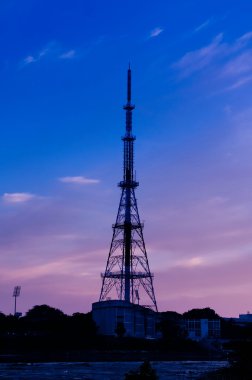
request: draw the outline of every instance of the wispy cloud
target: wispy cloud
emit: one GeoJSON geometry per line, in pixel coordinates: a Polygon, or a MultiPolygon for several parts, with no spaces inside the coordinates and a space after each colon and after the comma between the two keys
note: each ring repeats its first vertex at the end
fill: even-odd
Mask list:
{"type": "Polygon", "coordinates": [[[26,57],[23,61],[24,64],[28,64],[36,62],[36,59],[32,56],[30,55],[26,57]]]}
{"type": "MultiPolygon", "coordinates": [[[[173,263],[171,259],[171,267],[178,267],[176,266],[182,267],[191,268],[199,266],[211,267],[225,263],[231,263],[237,259],[237,253],[236,249],[225,249],[221,249],[211,250],[211,255],[194,256],[187,258],[185,257],[181,259],[175,259],[173,263]]],[[[247,257],[248,253],[245,249],[244,251],[240,253],[240,258],[247,257]]],[[[232,237],[231,233],[223,234],[223,236],[228,238],[232,237]]],[[[239,236],[240,230],[239,233],[235,236],[239,236]]]]}
{"type": "Polygon", "coordinates": [[[55,60],[62,59],[71,59],[75,57],[76,55],[76,50],[72,49],[68,50],[62,48],[57,42],[53,41],[49,43],[44,47],[44,48],[37,52],[36,53],[30,54],[24,58],[21,63],[23,67],[24,66],[25,66],[36,63],[46,58],[50,58],[55,60]]]}
{"type": "Polygon", "coordinates": [[[230,86],[226,88],[226,91],[229,91],[237,89],[251,82],[252,80],[252,75],[250,75],[245,77],[244,77],[238,80],[230,86]]]}
{"type": "Polygon", "coordinates": [[[211,63],[216,56],[220,54],[224,47],[224,44],[222,44],[223,38],[223,34],[221,33],[214,38],[210,44],[196,50],[188,52],[177,62],[173,64],[173,67],[180,70],[183,76],[187,76],[192,74],[204,68],[211,63]]]}
{"type": "Polygon", "coordinates": [[[68,176],[64,177],[60,177],[59,180],[60,182],[74,184],[87,185],[92,184],[96,184],[100,182],[101,181],[97,179],[93,179],[87,178],[83,176],[68,176]]]}
{"type": "Polygon", "coordinates": [[[247,45],[252,39],[252,31],[250,31],[246,33],[237,39],[236,39],[235,43],[235,47],[237,48],[241,48],[247,45]]]}
{"type": "Polygon", "coordinates": [[[213,19],[211,18],[208,19],[204,22],[202,23],[194,29],[194,33],[197,33],[201,31],[201,30],[206,28],[212,23],[213,19]]]}
{"type": "Polygon", "coordinates": [[[197,257],[192,257],[188,259],[178,260],[179,261],[175,262],[175,266],[179,266],[191,268],[191,267],[195,267],[204,265],[205,261],[205,258],[200,257],[196,256],[197,257]]]}
{"type": "MultiPolygon", "coordinates": [[[[178,71],[180,78],[185,78],[201,72],[204,73],[205,68],[210,68],[210,72],[208,69],[208,83],[211,83],[216,86],[221,87],[221,90],[217,90],[217,93],[234,90],[239,88],[251,82],[252,70],[252,51],[251,47],[252,37],[252,32],[250,31],[230,42],[225,42],[222,32],[215,37],[210,44],[204,46],[199,49],[193,50],[186,53],[176,62],[171,66],[178,71]]],[[[208,22],[206,22],[197,28],[197,29],[204,26],[208,22]]]]}
{"type": "Polygon", "coordinates": [[[21,193],[4,193],[2,197],[3,201],[7,203],[24,203],[29,201],[35,198],[37,196],[35,195],[30,193],[26,193],[25,192],[21,193]]]}
{"type": "Polygon", "coordinates": [[[223,91],[230,91],[238,89],[243,86],[251,82],[252,78],[252,64],[251,66],[252,58],[252,49],[246,45],[252,40],[252,32],[249,32],[238,38],[234,44],[233,50],[239,52],[233,56],[229,58],[229,59],[220,70],[219,78],[229,82],[225,86],[223,91]]]}
{"type": "Polygon", "coordinates": [[[50,48],[48,46],[37,53],[32,55],[28,55],[27,57],[23,59],[23,65],[28,65],[39,61],[46,56],[50,52],[50,48]]]}
{"type": "Polygon", "coordinates": [[[72,50],[67,51],[60,55],[59,58],[62,59],[71,59],[75,57],[76,56],[76,52],[73,48],[72,50]]]}
{"type": "Polygon", "coordinates": [[[164,33],[164,29],[160,27],[157,27],[152,30],[151,31],[149,35],[149,38],[153,38],[159,36],[163,31],[164,33]]]}
{"type": "Polygon", "coordinates": [[[251,66],[252,58],[252,50],[247,50],[247,51],[232,59],[226,63],[222,71],[222,75],[225,76],[234,76],[252,71],[252,64],[251,66]]]}

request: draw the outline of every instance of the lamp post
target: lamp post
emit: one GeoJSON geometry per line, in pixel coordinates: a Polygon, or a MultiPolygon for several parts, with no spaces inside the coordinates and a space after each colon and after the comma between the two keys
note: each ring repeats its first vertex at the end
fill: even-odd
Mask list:
{"type": "Polygon", "coordinates": [[[16,301],[17,297],[21,296],[20,295],[21,290],[21,286],[15,286],[13,291],[14,303],[14,316],[16,316],[16,301]]]}

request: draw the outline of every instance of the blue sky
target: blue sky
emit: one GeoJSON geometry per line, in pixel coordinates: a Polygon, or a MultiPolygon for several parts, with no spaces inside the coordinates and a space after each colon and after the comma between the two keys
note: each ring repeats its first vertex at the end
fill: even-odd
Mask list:
{"type": "Polygon", "coordinates": [[[1,113],[0,165],[2,174],[0,188],[1,208],[0,225],[0,310],[6,313],[12,312],[12,287],[21,284],[20,310],[25,312],[35,304],[47,303],[68,313],[90,310],[91,303],[97,301],[101,285],[100,274],[104,269],[112,234],[111,225],[115,220],[120,193],[116,185],[122,178],[122,143],[120,139],[124,132],[124,114],[122,107],[126,98],[126,74],[129,60],[133,69],[134,131],[136,135],[136,169],[140,186],[137,192],[140,214],[146,223],[144,231],[151,269],[155,274],[156,296],[160,310],[185,311],[194,307],[212,307],[222,315],[235,315],[250,309],[252,249],[251,156],[252,140],[251,123],[252,47],[251,2],[247,1],[155,1],[92,1],[2,0],[0,6],[0,95],[1,113]]]}

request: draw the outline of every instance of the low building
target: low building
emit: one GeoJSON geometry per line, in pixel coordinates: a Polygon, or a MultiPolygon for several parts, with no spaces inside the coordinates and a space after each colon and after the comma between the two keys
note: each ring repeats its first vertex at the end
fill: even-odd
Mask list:
{"type": "Polygon", "coordinates": [[[244,323],[252,323],[252,314],[249,313],[249,312],[246,314],[239,314],[239,322],[244,323]]]}
{"type": "Polygon", "coordinates": [[[122,335],[130,337],[145,338],[156,338],[156,323],[157,313],[148,308],[125,301],[121,300],[108,300],[104,301],[98,302],[92,304],[92,316],[98,328],[98,334],[111,336],[122,335]]]}
{"type": "Polygon", "coordinates": [[[205,319],[196,319],[192,320],[185,320],[185,328],[187,332],[190,339],[197,340],[215,338],[219,338],[220,336],[220,319],[213,320],[205,319]]]}
{"type": "Polygon", "coordinates": [[[249,312],[246,314],[239,314],[239,318],[234,317],[225,318],[223,319],[227,322],[230,322],[238,326],[243,327],[250,325],[252,322],[252,314],[250,314],[249,312]]]}

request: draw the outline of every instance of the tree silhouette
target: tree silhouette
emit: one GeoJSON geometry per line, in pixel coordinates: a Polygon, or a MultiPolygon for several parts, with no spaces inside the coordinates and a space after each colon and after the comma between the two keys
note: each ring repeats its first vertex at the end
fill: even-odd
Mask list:
{"type": "Polygon", "coordinates": [[[49,306],[44,304],[45,305],[37,305],[35,306],[26,313],[26,317],[28,318],[35,319],[61,319],[67,316],[60,310],[49,306]]]}
{"type": "Polygon", "coordinates": [[[201,309],[199,309],[195,308],[188,311],[183,314],[183,318],[186,319],[220,319],[220,316],[212,309],[208,307],[205,308],[201,309]]]}

